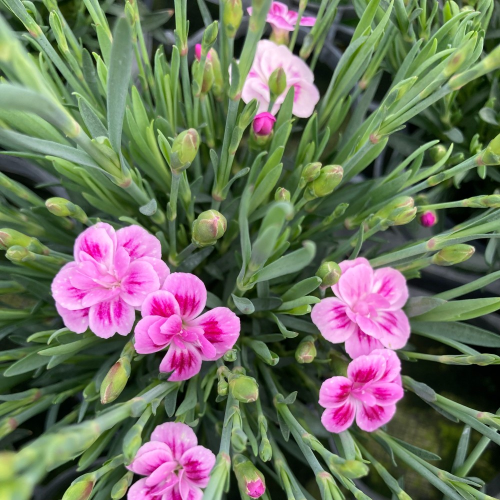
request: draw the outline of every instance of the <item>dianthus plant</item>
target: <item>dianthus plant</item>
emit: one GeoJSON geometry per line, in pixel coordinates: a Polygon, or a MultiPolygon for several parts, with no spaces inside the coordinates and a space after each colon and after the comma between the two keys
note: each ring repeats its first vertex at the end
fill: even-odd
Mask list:
{"type": "MultiPolygon", "coordinates": [[[[455,266],[458,277],[480,241],[499,237],[500,198],[485,181],[482,195],[456,200],[461,179],[495,170],[500,163],[500,136],[457,157],[437,141],[421,142],[433,132],[419,129],[472,82],[488,86],[490,75],[500,68],[500,47],[483,54],[483,45],[494,8],[493,0],[454,2],[354,0],[355,21],[336,46],[338,0],[300,1],[296,7],[281,2],[221,0],[218,9],[202,1],[175,0],[175,10],[152,12],[139,2],[77,2],[74,12],[55,1],[0,0],[0,154],[9,174],[0,173],[1,306],[0,311],[0,499],[46,499],[217,500],[224,498],[366,499],[365,484],[399,500],[430,497],[403,481],[407,473],[427,482],[447,499],[484,499],[481,458],[489,445],[500,446],[498,400],[477,409],[467,406],[468,395],[442,389],[440,374],[457,369],[448,365],[497,365],[500,358],[487,350],[500,347],[500,336],[467,322],[500,309],[500,299],[479,292],[499,277],[499,270],[437,293],[425,278],[441,266],[455,266]],[[402,435],[420,401],[430,405],[437,421],[451,419],[457,446],[455,460],[438,462],[437,449],[402,435]],[[202,20],[205,28],[190,38],[190,27],[202,20]]],[[[475,268],[495,270],[490,243],[483,266],[480,252],[475,268]]]]}

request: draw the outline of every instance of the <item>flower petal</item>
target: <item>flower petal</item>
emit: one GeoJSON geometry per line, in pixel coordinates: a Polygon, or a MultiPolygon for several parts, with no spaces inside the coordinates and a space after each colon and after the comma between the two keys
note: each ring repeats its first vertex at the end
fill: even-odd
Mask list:
{"type": "Polygon", "coordinates": [[[360,404],[357,409],[356,420],[357,425],[364,431],[371,432],[377,429],[391,420],[395,413],[396,409],[396,405],[382,406],[376,405],[371,407],[363,404],[360,404]]]}
{"type": "Polygon", "coordinates": [[[146,479],[144,478],[136,482],[129,488],[127,496],[127,500],[154,500],[158,498],[153,496],[151,492],[151,487],[146,485],[146,479]]]}
{"type": "Polygon", "coordinates": [[[157,441],[150,441],[141,446],[137,452],[135,457],[131,464],[127,468],[137,474],[144,475],[149,475],[153,472],[165,462],[170,462],[174,459],[171,450],[165,443],[157,441]]]}
{"type": "Polygon", "coordinates": [[[82,302],[87,292],[74,287],[71,282],[71,278],[75,273],[77,266],[76,262],[71,262],[64,265],[56,275],[51,285],[51,289],[54,300],[66,309],[73,310],[78,310],[84,308],[82,302]]]}
{"type": "Polygon", "coordinates": [[[344,405],[349,397],[352,389],[352,382],[348,378],[341,376],[337,376],[329,379],[325,380],[321,386],[319,394],[319,404],[325,408],[334,408],[344,405]]]}
{"type": "Polygon", "coordinates": [[[133,225],[120,229],[116,232],[117,242],[118,245],[126,249],[132,260],[138,259],[142,257],[150,257],[158,259],[161,259],[161,243],[157,238],[138,225],[133,225]]]}
{"type": "Polygon", "coordinates": [[[333,343],[340,343],[345,341],[351,337],[358,329],[355,323],[350,320],[346,313],[347,306],[342,300],[335,298],[327,298],[322,300],[312,308],[311,317],[313,322],[318,328],[324,338],[333,343]]]}
{"type": "Polygon", "coordinates": [[[134,345],[136,352],[140,354],[148,354],[160,351],[167,346],[171,339],[164,338],[160,342],[160,327],[165,322],[165,318],[157,316],[148,316],[141,319],[137,324],[135,328],[134,345]]]}
{"type": "Polygon", "coordinates": [[[267,112],[270,101],[270,93],[268,85],[258,77],[253,77],[249,76],[246,80],[243,86],[242,93],[242,100],[246,103],[250,102],[252,99],[256,99],[259,104],[258,108],[257,113],[267,112]]]}
{"type": "Polygon", "coordinates": [[[339,433],[345,430],[351,426],[354,420],[356,409],[355,404],[348,400],[344,405],[334,408],[329,408],[324,411],[322,415],[321,420],[325,428],[330,432],[339,433]]]}
{"type": "Polygon", "coordinates": [[[231,310],[225,307],[217,307],[207,312],[190,322],[189,325],[199,327],[203,329],[205,339],[213,345],[216,353],[214,359],[219,358],[234,346],[240,334],[240,320],[231,310]]]}
{"type": "Polygon", "coordinates": [[[188,480],[184,480],[176,484],[171,488],[165,492],[163,497],[156,497],[157,500],[201,500],[203,496],[203,492],[197,487],[190,484],[188,480]]]}
{"type": "Polygon", "coordinates": [[[108,224],[100,222],[82,232],[77,238],[74,245],[74,257],[76,262],[92,259],[98,263],[105,265],[108,269],[112,266],[114,259],[114,253],[116,245],[116,237],[114,229],[108,224]]]}
{"type": "Polygon", "coordinates": [[[91,307],[89,313],[89,325],[91,330],[98,336],[102,338],[108,338],[117,333],[121,335],[128,335],[132,329],[135,319],[135,311],[133,307],[127,304],[118,297],[113,300],[97,304],[91,307]]]}
{"type": "Polygon", "coordinates": [[[371,352],[371,354],[381,356],[386,360],[386,369],[384,375],[378,380],[381,382],[395,382],[401,385],[401,378],[400,374],[401,370],[401,362],[399,358],[395,352],[389,349],[378,349],[371,352]]]}
{"type": "Polygon", "coordinates": [[[143,317],[152,316],[159,316],[167,318],[175,314],[180,315],[180,308],[174,296],[169,291],[159,290],[148,295],[142,304],[141,311],[143,317]]]}
{"type": "Polygon", "coordinates": [[[391,303],[390,310],[394,310],[401,309],[405,304],[409,295],[408,289],[405,278],[402,273],[395,269],[391,268],[383,268],[375,270],[374,274],[372,292],[382,296],[391,303]]]}
{"type": "MultiPolygon", "coordinates": [[[[368,259],[362,257],[358,257],[358,258],[351,260],[345,260],[339,263],[339,266],[341,270],[342,274],[344,274],[347,270],[362,264],[370,266],[368,259]]],[[[331,287],[333,291],[336,296],[339,296],[338,285],[338,283],[331,287]]]]}
{"type": "Polygon", "coordinates": [[[88,329],[89,323],[89,309],[87,308],[72,311],[65,308],[56,302],[56,308],[59,314],[62,318],[64,325],[70,330],[77,334],[84,333],[88,329]]]}
{"type": "Polygon", "coordinates": [[[121,283],[121,297],[126,303],[134,307],[140,307],[149,294],[158,290],[160,286],[160,282],[157,274],[151,265],[146,262],[137,261],[131,263],[127,274],[121,283]]]}
{"type": "Polygon", "coordinates": [[[373,350],[377,349],[381,349],[383,346],[380,341],[364,333],[357,327],[353,335],[348,338],[345,342],[345,349],[349,356],[354,359],[360,356],[370,354],[373,350]]]}
{"type": "Polygon", "coordinates": [[[184,452],[180,460],[180,463],[184,469],[186,477],[194,484],[200,487],[204,487],[208,484],[210,477],[210,473],[215,464],[216,457],[210,450],[202,446],[196,446],[184,452]]]}
{"type": "Polygon", "coordinates": [[[373,271],[369,265],[360,264],[347,270],[345,273],[343,272],[338,283],[339,298],[341,299],[351,307],[355,305],[358,300],[362,299],[372,291],[373,271]]]}
{"type": "Polygon", "coordinates": [[[365,385],[364,389],[373,396],[375,404],[383,406],[393,405],[403,397],[404,393],[403,389],[400,384],[394,383],[382,382],[378,381],[373,383],[365,385]]]}
{"type": "Polygon", "coordinates": [[[193,319],[199,315],[205,307],[207,298],[207,292],[205,286],[201,280],[193,274],[187,273],[173,273],[168,276],[165,281],[162,289],[167,291],[173,294],[179,306],[181,318],[185,321],[193,319]]]}
{"type": "Polygon", "coordinates": [[[149,257],[143,257],[138,260],[140,262],[146,262],[151,265],[158,276],[160,283],[160,289],[163,284],[166,278],[170,273],[170,271],[166,263],[160,259],[149,257]]]}
{"type": "Polygon", "coordinates": [[[171,381],[178,381],[187,380],[200,372],[202,361],[201,356],[198,350],[191,344],[176,340],[176,342],[172,342],[166,355],[160,365],[160,372],[172,372],[168,380],[171,381]]]}
{"type": "Polygon", "coordinates": [[[375,319],[381,330],[380,342],[382,343],[384,347],[395,350],[403,348],[406,344],[410,335],[411,330],[409,321],[405,313],[401,310],[395,311],[379,311],[377,316],[375,319]]]}
{"type": "Polygon", "coordinates": [[[353,360],[349,365],[347,371],[347,376],[352,382],[365,384],[369,382],[377,381],[385,374],[386,366],[385,360],[382,356],[374,355],[361,356],[353,360]]]}
{"type": "Polygon", "coordinates": [[[171,460],[163,463],[153,471],[146,480],[146,484],[154,488],[153,493],[157,498],[169,488],[178,483],[178,478],[174,471],[178,466],[177,461],[171,460]]]}
{"type": "Polygon", "coordinates": [[[293,84],[294,90],[293,114],[300,118],[308,118],[313,114],[315,107],[319,100],[320,96],[318,88],[312,83],[301,79],[299,82],[293,84]]]}
{"type": "Polygon", "coordinates": [[[157,426],[151,434],[151,441],[159,441],[165,443],[170,449],[175,459],[179,461],[184,453],[189,449],[198,445],[197,437],[192,428],[185,424],[180,422],[168,422],[157,426]]]}

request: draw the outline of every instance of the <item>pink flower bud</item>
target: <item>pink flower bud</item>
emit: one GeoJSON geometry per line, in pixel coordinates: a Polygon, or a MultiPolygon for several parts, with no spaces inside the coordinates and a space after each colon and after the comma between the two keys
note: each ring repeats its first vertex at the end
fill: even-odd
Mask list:
{"type": "Polygon", "coordinates": [[[263,112],[256,115],[253,122],[253,130],[257,136],[268,136],[272,132],[274,124],[276,120],[275,116],[268,112],[263,112]]]}
{"type": "Polygon", "coordinates": [[[265,492],[266,488],[263,482],[260,478],[256,479],[257,480],[247,482],[246,486],[247,494],[252,498],[258,498],[262,496],[265,492]]]}
{"type": "Polygon", "coordinates": [[[437,222],[437,217],[436,213],[430,210],[423,212],[419,219],[422,226],[426,227],[430,227],[434,226],[437,222]]]}
{"type": "Polygon", "coordinates": [[[201,44],[196,44],[195,47],[195,56],[198,61],[200,61],[201,60],[202,48],[201,44]]]}

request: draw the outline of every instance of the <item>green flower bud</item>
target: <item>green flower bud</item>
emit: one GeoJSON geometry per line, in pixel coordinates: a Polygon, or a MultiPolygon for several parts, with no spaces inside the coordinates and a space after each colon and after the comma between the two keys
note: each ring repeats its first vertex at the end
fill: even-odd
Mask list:
{"type": "Polygon", "coordinates": [[[61,217],[71,217],[83,223],[87,223],[88,218],[84,211],[78,206],[67,200],[63,198],[58,197],[54,197],[46,200],[45,204],[47,209],[54,215],[61,217]]]}
{"type": "Polygon", "coordinates": [[[275,192],[275,201],[290,201],[291,196],[289,191],[283,187],[279,187],[275,192]]]}
{"type": "Polygon", "coordinates": [[[227,396],[228,392],[228,384],[226,380],[222,379],[218,381],[217,392],[219,396],[227,396]]]}
{"type": "Polygon", "coordinates": [[[85,500],[89,499],[92,493],[96,480],[94,473],[90,473],[82,476],[75,480],[71,485],[66,491],[63,496],[62,500],[85,500]]]}
{"type": "Polygon", "coordinates": [[[224,93],[224,85],[221,68],[220,61],[217,52],[212,48],[209,53],[212,66],[213,76],[214,74],[214,80],[212,88],[212,93],[217,100],[219,100],[223,97],[224,93]]]}
{"type": "Polygon", "coordinates": [[[224,0],[223,15],[223,22],[226,32],[227,36],[230,38],[234,38],[239,27],[243,16],[243,9],[241,0],[224,0]]]}
{"type": "Polygon", "coordinates": [[[235,452],[243,452],[246,450],[248,438],[246,434],[241,427],[241,423],[237,426],[233,421],[233,428],[231,432],[231,444],[235,452]]]}
{"type": "Polygon", "coordinates": [[[338,165],[328,165],[320,169],[320,174],[314,181],[307,185],[304,197],[307,200],[324,197],[332,193],[336,187],[340,184],[343,176],[343,168],[338,165]]]}
{"type": "Polygon", "coordinates": [[[321,170],[322,164],[318,162],[313,162],[315,163],[310,163],[305,166],[302,171],[301,176],[302,180],[307,184],[312,182],[318,178],[321,170]]]}
{"type": "Polygon", "coordinates": [[[30,252],[27,248],[17,245],[7,248],[6,256],[11,262],[18,263],[34,261],[36,260],[36,254],[30,252]]]}
{"type": "Polygon", "coordinates": [[[362,462],[355,460],[347,460],[341,464],[336,464],[331,460],[330,460],[332,467],[336,468],[342,475],[346,477],[351,479],[355,479],[363,477],[367,475],[370,470],[368,466],[362,462]]]}
{"type": "Polygon", "coordinates": [[[264,462],[267,462],[271,460],[272,456],[272,447],[268,438],[267,437],[263,437],[261,441],[261,443],[259,447],[259,455],[260,459],[264,462]]]}
{"type": "Polygon", "coordinates": [[[25,235],[22,233],[13,229],[8,228],[0,229],[0,248],[4,250],[10,249],[11,247],[16,246],[23,247],[32,252],[45,255],[48,255],[50,251],[49,248],[42,244],[38,239],[25,235]]]}
{"type": "Polygon", "coordinates": [[[236,349],[231,349],[224,354],[223,359],[227,362],[232,362],[236,361],[237,357],[237,353],[236,349]]]}
{"type": "Polygon", "coordinates": [[[278,67],[277,69],[273,71],[269,78],[268,84],[270,92],[275,98],[279,97],[285,90],[287,85],[287,79],[285,71],[282,67],[278,67]]]}
{"type": "Polygon", "coordinates": [[[107,404],[117,399],[125,387],[129,378],[131,370],[130,361],[128,357],[122,357],[110,368],[101,385],[100,390],[101,404],[107,404]]]}
{"type": "Polygon", "coordinates": [[[259,393],[258,389],[258,385],[255,379],[251,377],[244,375],[240,375],[232,378],[229,382],[229,390],[233,398],[242,403],[247,403],[254,402],[258,399],[259,393]]]}
{"type": "Polygon", "coordinates": [[[490,142],[483,153],[478,156],[477,163],[480,165],[500,165],[500,133],[490,142]]]}
{"type": "Polygon", "coordinates": [[[225,217],[219,212],[215,210],[207,210],[209,211],[202,212],[193,223],[192,230],[192,240],[195,245],[199,247],[203,247],[213,245],[223,236],[227,228],[227,222],[225,217]]]}
{"type": "Polygon", "coordinates": [[[182,132],[174,139],[171,150],[170,159],[170,166],[173,173],[178,175],[189,167],[197,155],[200,142],[200,139],[197,131],[191,128],[182,132]]]}
{"type": "Polygon", "coordinates": [[[295,358],[298,363],[303,364],[307,364],[313,362],[317,354],[317,351],[315,345],[313,336],[306,336],[299,344],[296,350],[295,354],[295,358]]]}
{"type": "MultiPolygon", "coordinates": [[[[212,87],[214,82],[214,78],[213,67],[211,61],[207,58],[205,62],[204,70],[203,74],[202,83],[201,93],[204,95],[210,91],[212,87]]],[[[194,79],[199,67],[200,63],[198,60],[194,60],[192,67],[193,79],[194,79]]]]}
{"type": "Polygon", "coordinates": [[[259,498],[265,493],[266,489],[264,476],[249,459],[242,455],[236,454],[233,458],[233,469],[237,479],[242,498],[246,498],[248,496],[252,498],[259,498]]]}
{"type": "Polygon", "coordinates": [[[132,481],[134,473],[129,471],[119,480],[115,484],[112,489],[111,494],[111,499],[115,500],[119,500],[125,496],[130,485],[132,481]]]}
{"type": "Polygon", "coordinates": [[[1,482],[0,486],[1,500],[28,500],[31,498],[33,498],[30,484],[23,478],[14,478],[1,482]]]}
{"type": "Polygon", "coordinates": [[[331,261],[327,261],[320,265],[315,275],[322,280],[320,287],[323,288],[329,287],[335,285],[339,280],[341,276],[342,272],[340,266],[335,262],[331,261]]]}
{"type": "Polygon", "coordinates": [[[438,144],[430,149],[429,152],[430,158],[436,163],[438,162],[446,155],[447,151],[446,147],[441,144],[438,144]]]}
{"type": "Polygon", "coordinates": [[[475,250],[474,246],[463,244],[456,244],[442,249],[432,256],[432,263],[441,266],[449,266],[461,263],[467,260],[474,254],[475,250]]]}
{"type": "Polygon", "coordinates": [[[401,196],[396,198],[376,213],[373,219],[375,222],[379,220],[386,220],[392,222],[392,225],[403,225],[408,223],[416,217],[417,207],[415,207],[413,198],[406,196],[401,196]]]}
{"type": "Polygon", "coordinates": [[[202,45],[207,51],[213,46],[217,39],[218,33],[218,22],[214,21],[205,29],[202,40],[202,45]]]}

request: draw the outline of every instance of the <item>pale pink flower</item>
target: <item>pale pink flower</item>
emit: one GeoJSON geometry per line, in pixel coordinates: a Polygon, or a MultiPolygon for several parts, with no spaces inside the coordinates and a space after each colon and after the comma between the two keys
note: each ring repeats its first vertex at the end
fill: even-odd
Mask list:
{"type": "Polygon", "coordinates": [[[336,297],[324,299],[314,306],[311,315],[312,321],[318,328],[323,337],[333,343],[345,343],[346,352],[353,358],[369,353],[375,349],[385,347],[389,349],[401,349],[406,343],[410,334],[410,327],[408,319],[402,309],[408,298],[408,290],[404,276],[398,271],[389,267],[373,270],[366,258],[358,258],[339,263],[342,273],[338,283],[331,287],[336,297]]]}
{"type": "Polygon", "coordinates": [[[52,283],[52,293],[57,309],[67,328],[77,333],[84,333],[89,327],[98,337],[109,338],[115,334],[126,335],[131,332],[135,319],[135,310],[140,308],[147,295],[159,289],[170,272],[168,267],[161,259],[161,245],[158,239],[139,226],[129,226],[116,231],[108,224],[99,222],[79,235],[74,244],[74,261],[67,264],[58,272],[52,283]]]}
{"type": "Polygon", "coordinates": [[[437,216],[435,212],[431,210],[427,210],[420,215],[419,220],[422,226],[426,227],[430,227],[434,226],[437,222],[437,216]]]}
{"type": "Polygon", "coordinates": [[[256,115],[253,122],[253,130],[256,135],[261,136],[268,136],[272,132],[275,121],[276,123],[276,118],[272,114],[268,112],[263,112],[256,115]]]}
{"type": "Polygon", "coordinates": [[[319,404],[326,409],[322,416],[322,423],[329,432],[340,433],[351,426],[355,418],[358,426],[363,430],[370,432],[377,429],[391,420],[396,410],[396,404],[403,396],[403,391],[400,373],[401,365],[396,353],[387,349],[373,350],[370,355],[358,357],[349,364],[347,371],[347,377],[338,376],[325,380],[320,389],[319,404]]]}
{"type": "MultiPolygon", "coordinates": [[[[289,10],[287,5],[281,2],[273,1],[267,16],[267,22],[272,26],[273,32],[273,38],[277,40],[287,40],[287,36],[288,32],[294,31],[298,17],[298,13],[294,11],[289,10]]],[[[300,26],[312,26],[316,23],[316,18],[303,16],[300,21],[300,26]]],[[[252,9],[251,7],[246,10],[251,15],[252,13],[252,9]]]]}
{"type": "Polygon", "coordinates": [[[269,85],[269,79],[272,73],[278,68],[282,67],[286,75],[286,89],[276,100],[271,110],[271,114],[276,114],[287,95],[289,89],[293,86],[295,90],[293,108],[293,114],[298,117],[305,118],[311,116],[319,99],[319,92],[314,83],[314,75],[308,66],[300,57],[296,56],[284,45],[278,45],[268,40],[262,40],[258,42],[256,54],[250,71],[242,89],[242,100],[247,103],[255,98],[259,103],[258,113],[267,112],[271,99],[269,85]]]}
{"type": "Polygon", "coordinates": [[[227,307],[218,307],[201,314],[206,305],[207,291],[202,281],[191,273],[173,273],[167,277],[161,290],[150,294],[142,305],[142,317],[135,329],[135,348],[138,353],[145,354],[157,352],[169,347],[168,351],[160,365],[160,372],[172,372],[169,381],[187,380],[200,371],[202,361],[217,360],[233,347],[239,336],[240,328],[240,319],[227,307]]]}
{"type": "Polygon", "coordinates": [[[129,489],[128,500],[201,500],[203,493],[201,489],[207,486],[210,478],[210,473],[215,463],[215,455],[208,449],[199,445],[194,431],[185,423],[167,422],[156,427],[151,436],[151,440],[140,447],[135,458],[127,468],[135,473],[147,477],[138,481],[129,489]]]}

